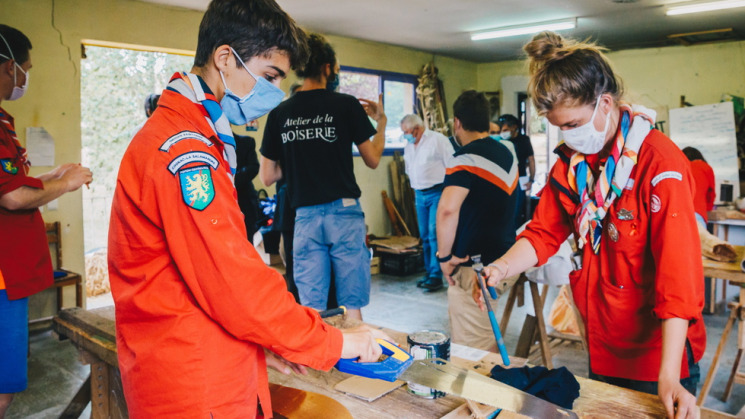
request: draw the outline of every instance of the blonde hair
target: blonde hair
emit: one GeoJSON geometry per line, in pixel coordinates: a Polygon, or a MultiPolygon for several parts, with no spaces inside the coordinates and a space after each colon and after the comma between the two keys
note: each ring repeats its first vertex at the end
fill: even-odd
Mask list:
{"type": "Polygon", "coordinates": [[[594,105],[599,95],[609,93],[617,103],[623,95],[622,81],[614,73],[608,60],[602,52],[606,49],[589,42],[580,42],[570,39],[566,39],[553,32],[544,32],[537,35],[523,47],[528,56],[530,79],[528,89],[538,113],[544,115],[556,106],[569,106],[594,105]]]}

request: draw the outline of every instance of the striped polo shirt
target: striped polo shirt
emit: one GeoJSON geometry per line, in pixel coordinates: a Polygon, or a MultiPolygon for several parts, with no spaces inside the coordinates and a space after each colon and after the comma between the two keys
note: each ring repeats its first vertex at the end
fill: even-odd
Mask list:
{"type": "Polygon", "coordinates": [[[445,187],[456,186],[467,188],[469,192],[460,209],[459,219],[452,254],[458,257],[480,255],[485,263],[492,262],[508,250],[515,241],[514,211],[516,203],[518,179],[517,163],[511,151],[500,142],[487,137],[472,142],[458,150],[448,164],[444,183],[445,187]]]}

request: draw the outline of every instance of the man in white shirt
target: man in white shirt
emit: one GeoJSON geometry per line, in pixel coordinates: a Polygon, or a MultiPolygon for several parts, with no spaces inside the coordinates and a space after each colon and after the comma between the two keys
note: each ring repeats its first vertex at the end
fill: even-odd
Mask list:
{"type": "Polygon", "coordinates": [[[447,163],[454,153],[453,148],[448,139],[440,133],[426,129],[421,118],[413,113],[404,117],[401,122],[401,128],[408,143],[404,149],[404,158],[406,170],[411,186],[415,191],[416,207],[419,231],[423,244],[424,262],[426,270],[426,276],[417,282],[417,286],[430,291],[437,291],[443,287],[442,274],[436,254],[437,249],[436,228],[436,215],[440,196],[442,192],[447,163]]]}

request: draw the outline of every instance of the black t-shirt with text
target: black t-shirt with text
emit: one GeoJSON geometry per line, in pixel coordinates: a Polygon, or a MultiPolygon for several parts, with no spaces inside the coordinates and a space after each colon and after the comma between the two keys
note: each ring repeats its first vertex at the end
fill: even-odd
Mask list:
{"type": "Polygon", "coordinates": [[[326,203],[342,198],[359,198],[361,194],[354,175],[353,167],[352,144],[361,144],[374,135],[376,131],[358,100],[350,95],[319,89],[307,91],[301,91],[282,103],[268,115],[261,151],[262,155],[270,160],[279,161],[287,183],[291,206],[295,208],[326,203]]]}

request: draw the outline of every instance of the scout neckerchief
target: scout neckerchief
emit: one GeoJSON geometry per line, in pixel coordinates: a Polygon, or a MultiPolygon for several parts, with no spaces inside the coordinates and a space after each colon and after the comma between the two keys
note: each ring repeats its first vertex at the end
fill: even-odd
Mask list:
{"type": "Polygon", "coordinates": [[[653,127],[656,113],[652,110],[636,105],[621,104],[620,109],[621,113],[620,128],[616,135],[612,149],[596,181],[589,167],[584,154],[575,151],[571,156],[568,174],[568,185],[579,195],[581,204],[575,216],[575,226],[578,233],[578,245],[581,249],[589,241],[595,254],[598,253],[603,230],[602,222],[614,200],[621,196],[633,168],[636,164],[639,150],[643,142],[653,127]]]}
{"type": "Polygon", "coordinates": [[[237,163],[236,152],[236,145],[230,124],[216,98],[209,88],[200,77],[193,73],[177,72],[172,77],[166,89],[180,94],[190,100],[197,105],[207,121],[224,145],[223,150],[223,154],[230,167],[231,175],[235,175],[237,163]]]}
{"type": "Polygon", "coordinates": [[[16,160],[14,164],[22,170],[23,170],[24,174],[28,174],[29,169],[31,165],[30,161],[28,160],[26,151],[20,144],[13,126],[10,121],[10,117],[0,107],[0,125],[9,135],[13,141],[17,155],[16,160]]]}

